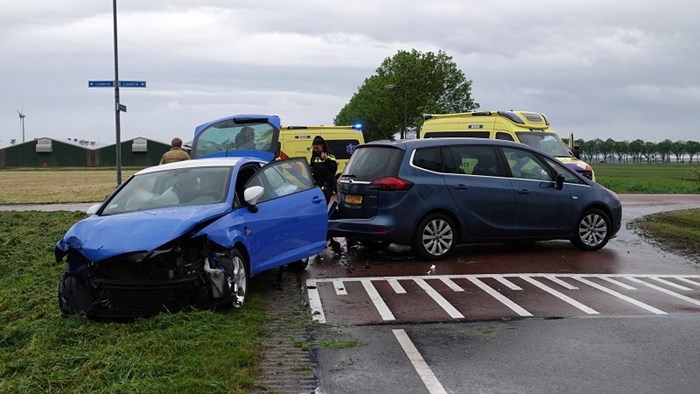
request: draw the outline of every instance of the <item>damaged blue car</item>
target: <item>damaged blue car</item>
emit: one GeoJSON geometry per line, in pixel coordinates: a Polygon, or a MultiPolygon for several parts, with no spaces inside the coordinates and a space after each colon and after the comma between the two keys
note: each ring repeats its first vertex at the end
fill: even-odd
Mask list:
{"type": "Polygon", "coordinates": [[[304,269],[309,256],[320,253],[326,246],[327,216],[325,199],[321,190],[315,186],[306,160],[301,158],[273,161],[274,152],[246,150],[245,157],[205,158],[146,168],[132,176],[101,204],[90,209],[90,216],[73,225],[55,246],[56,262],[66,261],[67,267],[59,281],[58,300],[63,315],[84,314],[92,318],[115,318],[151,316],[163,311],[178,311],[189,308],[210,308],[221,304],[239,306],[245,302],[251,277],[265,271],[287,265],[296,269],[304,269]]]}

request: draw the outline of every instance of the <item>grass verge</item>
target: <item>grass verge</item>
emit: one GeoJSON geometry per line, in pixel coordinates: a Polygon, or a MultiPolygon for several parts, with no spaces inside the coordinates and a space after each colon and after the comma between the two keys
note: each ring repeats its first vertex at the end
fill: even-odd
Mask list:
{"type": "Polygon", "coordinates": [[[700,209],[693,209],[687,210],[667,212],[651,215],[638,219],[631,223],[632,227],[639,230],[640,234],[658,245],[665,250],[672,251],[676,253],[681,252],[700,264],[700,209]]]}
{"type": "Polygon", "coordinates": [[[256,379],[266,316],[262,299],[254,294],[243,308],[216,312],[204,311],[161,315],[129,323],[96,323],[81,317],[61,318],[57,304],[57,281],[65,265],[54,263],[53,246],[73,222],[85,217],[81,212],[0,212],[0,393],[29,392],[174,392],[249,392],[257,389],[256,379]]]}

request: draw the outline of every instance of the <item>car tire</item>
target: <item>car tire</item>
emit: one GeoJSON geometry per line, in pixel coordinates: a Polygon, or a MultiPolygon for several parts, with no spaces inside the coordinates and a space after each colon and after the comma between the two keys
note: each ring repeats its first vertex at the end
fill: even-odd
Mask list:
{"type": "Polygon", "coordinates": [[[83,278],[80,274],[65,272],[60,277],[58,289],[58,302],[61,315],[65,317],[82,313],[86,313],[91,306],[92,302],[92,298],[89,290],[85,283],[83,278]]]}
{"type": "Polygon", "coordinates": [[[571,240],[572,244],[577,248],[584,250],[598,250],[606,245],[610,238],[612,226],[609,216],[599,209],[587,209],[581,216],[577,222],[575,230],[574,236],[571,240]]]}
{"type": "Polygon", "coordinates": [[[249,267],[249,263],[243,254],[239,250],[234,249],[231,254],[231,258],[233,266],[233,277],[226,278],[232,298],[233,306],[237,308],[243,306],[247,298],[248,288],[250,276],[249,267]]]}
{"type": "Polygon", "coordinates": [[[304,271],[307,267],[308,265],[309,259],[307,256],[307,258],[296,261],[292,263],[288,264],[288,267],[291,271],[296,272],[300,272],[304,271]]]}
{"type": "Polygon", "coordinates": [[[441,259],[449,255],[454,249],[456,242],[456,229],[453,220],[443,214],[430,214],[423,219],[419,224],[416,231],[412,247],[419,256],[427,260],[436,260],[441,259]]]}

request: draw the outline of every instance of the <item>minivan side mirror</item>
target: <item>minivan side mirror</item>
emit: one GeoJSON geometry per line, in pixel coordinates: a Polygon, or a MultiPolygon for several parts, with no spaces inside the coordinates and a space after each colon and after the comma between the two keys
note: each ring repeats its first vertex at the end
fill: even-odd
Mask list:
{"type": "Polygon", "coordinates": [[[562,190],[565,179],[563,175],[561,174],[557,174],[555,184],[555,188],[558,190],[562,190]]]}

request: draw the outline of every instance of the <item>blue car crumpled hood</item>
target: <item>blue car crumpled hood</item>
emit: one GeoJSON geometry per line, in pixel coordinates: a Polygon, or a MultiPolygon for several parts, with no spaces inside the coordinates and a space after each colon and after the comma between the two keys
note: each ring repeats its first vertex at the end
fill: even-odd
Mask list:
{"type": "Polygon", "coordinates": [[[224,214],[230,210],[229,204],[223,203],[214,205],[179,206],[172,208],[166,208],[105,216],[93,215],[74,224],[56,245],[56,249],[66,253],[72,248],[79,252],[90,261],[96,262],[127,253],[145,251],[149,252],[154,250],[158,247],[187,233],[197,224],[224,214]]]}

